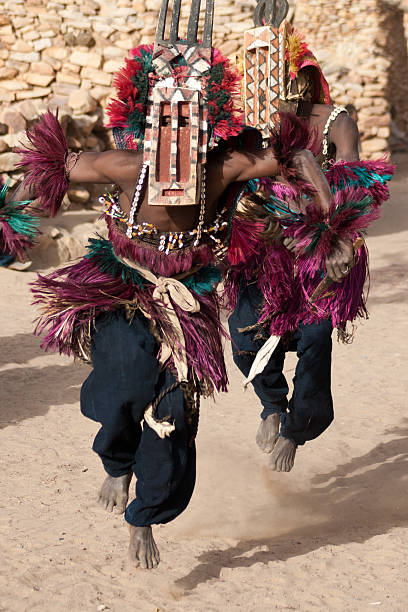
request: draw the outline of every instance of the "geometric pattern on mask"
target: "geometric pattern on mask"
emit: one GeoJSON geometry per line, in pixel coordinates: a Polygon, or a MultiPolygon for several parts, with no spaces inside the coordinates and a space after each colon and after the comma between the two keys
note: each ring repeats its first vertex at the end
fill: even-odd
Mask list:
{"type": "Polygon", "coordinates": [[[269,26],[262,26],[246,31],[244,35],[245,105],[245,112],[246,124],[261,130],[263,138],[268,138],[270,131],[270,123],[272,115],[279,110],[280,86],[282,75],[281,43],[279,29],[269,26]]]}
{"type": "Polygon", "coordinates": [[[159,81],[155,83],[149,93],[150,103],[150,116],[148,120],[147,141],[144,145],[144,161],[150,165],[149,176],[149,205],[193,205],[198,203],[201,185],[201,170],[206,161],[207,139],[207,107],[202,100],[206,83],[203,76],[211,70],[214,0],[206,0],[203,41],[199,41],[197,37],[201,4],[201,0],[192,0],[186,40],[179,37],[179,24],[181,12],[181,0],[174,0],[172,16],[167,39],[165,37],[169,0],[162,0],[156,33],[152,64],[159,81]],[[160,143],[160,123],[161,109],[166,102],[170,107],[171,127],[169,167],[156,169],[159,158],[167,167],[168,142],[160,143]],[[178,151],[179,119],[179,105],[183,102],[189,102],[189,125],[190,145],[188,153],[182,145],[178,151]],[[181,174],[188,177],[187,181],[180,181],[181,174]],[[160,147],[163,153],[160,157],[160,147]],[[168,176],[168,181],[162,179],[168,176]]]}
{"type": "Polygon", "coordinates": [[[204,73],[210,69],[211,65],[211,48],[206,48],[199,45],[188,45],[184,43],[178,43],[170,47],[159,47],[155,46],[153,63],[157,75],[162,78],[172,77],[174,65],[174,60],[183,57],[187,65],[184,67],[183,78],[197,78],[197,89],[201,89],[201,84],[199,80],[202,79],[204,73]]]}
{"type": "Polygon", "coordinates": [[[144,148],[144,161],[149,164],[149,190],[148,201],[149,205],[174,206],[198,204],[200,190],[201,164],[206,146],[207,123],[200,94],[197,90],[178,87],[171,87],[159,86],[166,84],[167,78],[153,88],[153,98],[150,108],[150,115],[147,119],[144,148]],[[179,120],[178,105],[183,102],[189,103],[190,146],[188,180],[183,182],[177,180],[178,148],[178,140],[179,120]],[[170,104],[171,128],[171,134],[169,164],[169,181],[158,181],[157,164],[160,144],[160,131],[161,109],[163,103],[170,104]],[[176,190],[182,193],[173,196],[163,195],[163,191],[176,190]]]}

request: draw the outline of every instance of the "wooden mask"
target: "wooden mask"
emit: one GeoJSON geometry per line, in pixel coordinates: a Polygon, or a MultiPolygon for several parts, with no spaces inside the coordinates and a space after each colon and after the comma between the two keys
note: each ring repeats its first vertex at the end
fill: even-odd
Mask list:
{"type": "Polygon", "coordinates": [[[279,101],[286,99],[285,66],[285,20],[289,7],[287,0],[260,0],[254,12],[254,28],[244,33],[244,99],[246,124],[260,130],[264,139],[268,138],[270,134],[271,117],[279,110],[279,101]]]}
{"type": "Polygon", "coordinates": [[[164,34],[169,0],[163,0],[160,12],[153,57],[153,62],[158,79],[152,85],[149,97],[149,112],[145,134],[144,151],[144,161],[149,164],[149,204],[171,206],[194,205],[199,202],[201,183],[201,169],[206,160],[207,142],[207,108],[202,92],[204,85],[204,77],[211,66],[213,15],[214,7],[213,0],[207,0],[204,27],[204,34],[202,43],[197,40],[197,34],[201,0],[193,0],[192,3],[186,38],[180,40],[178,34],[181,0],[175,0],[169,36],[165,41],[164,34]]]}

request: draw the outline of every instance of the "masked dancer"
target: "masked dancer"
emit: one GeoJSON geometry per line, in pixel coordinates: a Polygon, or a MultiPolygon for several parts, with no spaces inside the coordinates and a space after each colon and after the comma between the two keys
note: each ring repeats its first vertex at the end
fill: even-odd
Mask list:
{"type": "Polygon", "coordinates": [[[87,255],[79,262],[37,279],[34,290],[35,300],[42,309],[36,332],[44,334],[43,346],[90,360],[93,368],[81,389],[81,410],[86,416],[102,424],[93,444],[108,474],[100,490],[100,503],[110,511],[124,512],[130,527],[130,555],[136,564],[151,569],[160,561],[151,526],[175,519],[188,505],[195,484],[195,444],[200,396],[227,389],[227,376],[224,363],[218,297],[215,287],[220,278],[216,256],[227,232],[229,213],[220,203],[222,194],[230,183],[284,172],[283,166],[314,184],[316,207],[328,206],[330,193],[323,175],[309,151],[299,152],[298,147],[281,157],[279,145],[249,153],[222,143],[241,132],[242,114],[237,105],[238,74],[212,45],[213,1],[206,1],[203,42],[196,40],[201,0],[192,1],[186,38],[178,36],[180,1],[175,2],[168,40],[164,38],[168,1],[163,0],[154,45],[142,45],[132,50],[125,66],[114,79],[118,95],[107,108],[117,150],[98,153],[70,152],[58,119],[49,112],[27,133],[32,147],[19,150],[25,177],[23,194],[39,198],[39,206],[55,215],[70,182],[114,183],[117,188],[103,197],[110,238],[90,238],[87,255]],[[133,473],[137,478],[135,499],[128,504],[128,489],[133,473]]]}
{"type": "Polygon", "coordinates": [[[270,468],[279,471],[290,471],[293,466],[297,447],[319,436],[332,422],[331,366],[332,330],[337,327],[340,338],[349,342],[350,336],[345,325],[367,315],[364,285],[367,274],[367,252],[362,235],[370,223],[379,216],[379,207],[389,196],[387,185],[394,167],[384,161],[359,161],[359,130],[344,108],[331,105],[328,85],[317,61],[300,34],[284,20],[289,6],[286,0],[261,1],[254,11],[255,28],[245,32],[243,62],[246,123],[259,131],[264,143],[279,140],[282,153],[291,149],[297,122],[297,147],[311,150],[324,170],[333,195],[326,211],[317,207],[310,199],[312,195],[285,167],[279,177],[266,178],[231,187],[227,200],[234,213],[227,260],[226,297],[232,312],[229,321],[234,360],[245,376],[245,385],[252,383],[263,407],[256,441],[263,452],[270,453],[270,468]],[[283,371],[285,355],[288,350],[295,350],[298,356],[292,396],[288,399],[288,386],[283,371]]]}

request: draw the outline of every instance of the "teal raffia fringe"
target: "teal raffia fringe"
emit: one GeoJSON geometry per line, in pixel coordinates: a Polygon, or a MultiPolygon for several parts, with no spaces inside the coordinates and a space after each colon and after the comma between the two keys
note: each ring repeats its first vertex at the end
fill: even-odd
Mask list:
{"type": "MultiPolygon", "coordinates": [[[[96,238],[90,238],[87,247],[88,251],[84,258],[91,260],[97,265],[101,272],[108,274],[115,278],[121,278],[124,283],[136,285],[142,288],[148,283],[135,269],[128,266],[118,259],[115,253],[112,243],[100,236],[96,238]]],[[[216,266],[208,265],[201,268],[194,274],[180,280],[186,287],[199,295],[212,291],[217,284],[221,281],[221,272],[216,266]]]]}
{"type": "Polygon", "coordinates": [[[6,198],[9,188],[9,181],[1,188],[0,195],[0,249],[4,252],[11,255],[24,256],[24,250],[32,247],[35,239],[39,232],[39,219],[31,213],[27,212],[26,207],[31,201],[31,200],[6,202],[6,198]]]}
{"type": "Polygon", "coordinates": [[[391,180],[395,170],[395,165],[390,163],[385,158],[377,160],[337,161],[325,173],[333,194],[335,194],[339,191],[349,191],[355,189],[359,189],[372,198],[372,207],[376,208],[382,205],[382,203],[389,199],[389,189],[387,183],[391,180]]]}

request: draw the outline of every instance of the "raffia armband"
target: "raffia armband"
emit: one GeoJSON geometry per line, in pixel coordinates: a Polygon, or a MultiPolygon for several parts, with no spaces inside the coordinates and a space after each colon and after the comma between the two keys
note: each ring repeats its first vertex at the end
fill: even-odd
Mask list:
{"type": "Polygon", "coordinates": [[[14,150],[20,155],[21,160],[18,166],[25,172],[24,185],[30,187],[38,200],[38,206],[51,216],[55,216],[58,212],[69,185],[69,177],[65,166],[69,153],[66,137],[58,120],[58,111],[55,116],[49,109],[34,125],[31,129],[26,132],[31,147],[24,147],[14,150]]]}

